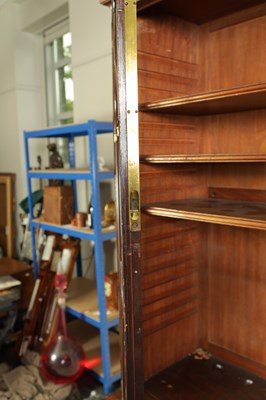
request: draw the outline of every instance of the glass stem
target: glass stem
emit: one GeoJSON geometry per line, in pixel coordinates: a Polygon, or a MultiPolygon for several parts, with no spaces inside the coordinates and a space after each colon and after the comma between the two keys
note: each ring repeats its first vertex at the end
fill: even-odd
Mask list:
{"type": "Polygon", "coordinates": [[[58,334],[65,336],[67,336],[67,326],[66,322],[65,303],[65,295],[63,290],[59,290],[58,293],[58,330],[57,328],[58,334]]]}

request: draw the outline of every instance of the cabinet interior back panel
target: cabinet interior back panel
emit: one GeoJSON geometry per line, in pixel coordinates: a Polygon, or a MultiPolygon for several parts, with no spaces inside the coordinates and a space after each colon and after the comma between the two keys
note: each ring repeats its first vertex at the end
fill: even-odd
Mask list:
{"type": "Polygon", "coordinates": [[[265,293],[266,272],[265,263],[265,248],[266,233],[255,230],[210,226],[209,237],[210,242],[209,251],[209,319],[208,323],[209,329],[209,335],[208,339],[210,343],[265,366],[266,362],[265,335],[266,325],[266,315],[265,310],[266,306],[265,293]]]}
{"type": "Polygon", "coordinates": [[[199,153],[206,154],[223,154],[260,153],[266,153],[266,110],[260,110],[258,111],[254,111],[223,114],[210,116],[200,117],[197,124],[200,137],[199,153]]]}
{"type": "Polygon", "coordinates": [[[199,75],[201,70],[199,67],[200,58],[199,39],[200,32],[197,26],[169,16],[148,16],[139,18],[138,25],[138,57],[139,103],[196,92],[198,91],[201,80],[199,75]]]}
{"type": "Polygon", "coordinates": [[[171,115],[162,115],[155,113],[147,114],[140,113],[140,120],[139,132],[140,142],[140,155],[161,154],[173,154],[184,153],[188,151],[192,153],[198,153],[199,151],[200,142],[198,136],[198,118],[178,117],[171,115]]]}
{"type": "Polygon", "coordinates": [[[206,91],[229,88],[247,85],[253,83],[265,82],[266,48],[266,44],[265,40],[266,34],[266,17],[262,16],[257,18],[211,31],[208,36],[208,44],[206,47],[206,65],[205,69],[206,77],[206,91]]]}
{"type": "MultiPolygon", "coordinates": [[[[221,349],[219,355],[223,356],[228,352],[236,361],[246,359],[248,367],[253,368],[256,364],[260,365],[257,372],[264,373],[266,360],[263,341],[266,325],[264,296],[265,286],[265,262],[262,249],[266,233],[253,230],[223,227],[210,224],[208,240],[209,267],[208,280],[208,302],[209,306],[208,333],[208,340],[212,350],[221,349]]],[[[207,35],[205,74],[206,91],[242,86],[266,81],[266,46],[265,42],[266,32],[265,15],[238,23],[231,23],[231,18],[220,27],[214,23],[210,24],[211,29],[207,35]]],[[[266,151],[266,110],[235,113],[201,118],[198,125],[202,135],[200,152],[213,154],[226,153],[258,153],[266,151]]],[[[247,163],[242,165],[232,164],[211,166],[207,186],[265,190],[265,165],[252,165],[247,163]]]]}

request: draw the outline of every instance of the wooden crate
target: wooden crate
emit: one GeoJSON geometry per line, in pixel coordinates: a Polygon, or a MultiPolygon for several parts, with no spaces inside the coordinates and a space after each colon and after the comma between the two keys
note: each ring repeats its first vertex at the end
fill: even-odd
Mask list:
{"type": "Polygon", "coordinates": [[[74,191],[72,186],[48,186],[44,188],[44,198],[43,207],[44,211],[43,213],[44,221],[47,222],[61,225],[70,223],[74,217],[74,191]]]}

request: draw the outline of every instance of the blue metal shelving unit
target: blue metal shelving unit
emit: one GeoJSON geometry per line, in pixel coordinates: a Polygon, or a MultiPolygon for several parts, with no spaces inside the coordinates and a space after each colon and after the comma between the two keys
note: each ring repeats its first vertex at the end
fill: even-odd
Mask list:
{"type": "Polygon", "coordinates": [[[121,378],[120,372],[111,374],[111,362],[109,336],[109,329],[118,324],[118,317],[115,317],[111,320],[107,318],[107,313],[104,286],[105,274],[103,245],[104,241],[109,240],[116,237],[116,232],[103,230],[101,225],[100,190],[100,181],[114,179],[114,172],[99,171],[98,166],[97,141],[97,135],[105,133],[113,133],[113,124],[109,122],[98,122],[94,120],[90,120],[82,124],[77,124],[55,127],[32,131],[24,131],[24,140],[26,163],[27,176],[28,198],[30,214],[30,222],[33,253],[33,260],[35,277],[37,277],[38,271],[38,266],[36,256],[35,229],[39,227],[48,231],[66,235],[77,238],[94,242],[97,295],[98,299],[99,315],[99,321],[89,317],[70,307],[67,307],[67,311],[82,320],[98,329],[101,343],[102,373],[97,373],[91,369],[90,373],[98,379],[103,384],[105,394],[109,394],[112,389],[112,384],[121,378]],[[76,180],[87,180],[91,182],[92,203],[94,215],[93,230],[80,229],[70,226],[60,226],[34,220],[33,213],[32,190],[31,179],[62,179],[72,181],[75,193],[75,204],[77,204],[77,199],[76,180]],[[30,170],[29,139],[46,138],[56,138],[58,137],[69,138],[69,149],[70,169],[66,170],[51,171],[47,170],[30,170]],[[83,136],[88,137],[89,153],[89,166],[88,170],[81,170],[75,169],[74,137],[83,136]]]}

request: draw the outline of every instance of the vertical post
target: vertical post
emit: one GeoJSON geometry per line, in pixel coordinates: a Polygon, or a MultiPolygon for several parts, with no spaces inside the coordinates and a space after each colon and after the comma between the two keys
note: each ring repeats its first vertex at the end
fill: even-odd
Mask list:
{"type": "Polygon", "coordinates": [[[127,400],[139,400],[144,398],[142,340],[141,299],[140,252],[140,217],[139,172],[138,123],[138,98],[137,67],[137,25],[136,8],[137,2],[133,0],[115,0],[113,4],[113,29],[114,51],[113,55],[115,99],[115,140],[117,197],[118,201],[117,211],[118,239],[118,265],[120,277],[120,313],[122,358],[121,356],[122,374],[122,399],[127,400]]]}
{"type": "Polygon", "coordinates": [[[94,239],[95,253],[95,259],[96,279],[98,298],[98,303],[100,315],[100,337],[102,358],[104,391],[107,395],[111,390],[111,379],[109,333],[107,322],[107,315],[105,293],[104,283],[105,281],[105,269],[104,256],[103,239],[101,221],[102,217],[101,213],[100,190],[100,185],[98,163],[97,140],[97,122],[90,120],[88,123],[88,127],[90,150],[90,168],[92,176],[91,188],[92,194],[93,218],[94,239]]]}
{"type": "Polygon", "coordinates": [[[36,241],[35,234],[35,230],[32,226],[33,215],[33,211],[32,190],[31,179],[29,176],[30,167],[29,150],[28,140],[29,140],[27,133],[27,132],[24,131],[24,145],[26,161],[26,171],[27,183],[28,197],[29,219],[29,223],[28,225],[30,229],[31,233],[32,252],[33,264],[34,274],[34,278],[37,279],[39,267],[37,257],[36,241]]]}
{"type": "MultiPolygon", "coordinates": [[[[69,160],[70,168],[74,168],[76,167],[75,154],[75,139],[73,134],[70,134],[68,140],[68,144],[69,160]]],[[[74,192],[74,206],[75,212],[78,211],[77,185],[76,179],[71,182],[74,192]]],[[[77,258],[77,274],[80,278],[82,275],[82,264],[81,255],[80,252],[77,258]]]]}

